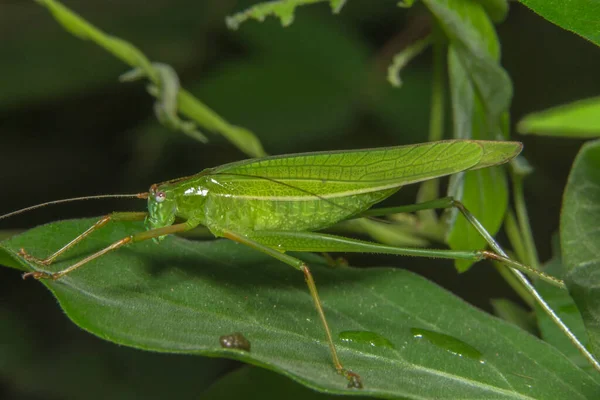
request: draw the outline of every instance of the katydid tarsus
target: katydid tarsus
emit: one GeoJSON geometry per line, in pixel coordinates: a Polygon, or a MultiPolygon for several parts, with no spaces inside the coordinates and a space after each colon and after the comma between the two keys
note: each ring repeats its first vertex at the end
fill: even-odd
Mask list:
{"type": "MultiPolygon", "coordinates": [[[[217,237],[224,237],[265,253],[297,269],[303,273],[322,324],[335,369],[347,378],[351,387],[362,386],[359,375],[345,368],[340,361],[312,274],[306,263],[286,253],[290,251],[335,252],[364,252],[478,261],[485,259],[495,260],[510,268],[543,307],[596,368],[600,366],[537,293],[520,271],[534,274],[564,289],[563,282],[509,258],[475,217],[458,202],[449,197],[415,205],[375,209],[370,208],[397,192],[402,186],[452,174],[502,164],[517,156],[523,147],[520,143],[503,141],[449,140],[422,144],[372,149],[295,154],[247,160],[205,170],[195,175],[152,185],[149,192],[115,197],[136,197],[148,200],[148,212],[118,212],[107,215],[86,231],[46,258],[40,259],[22,249],[20,255],[43,269],[94,231],[114,220],[145,220],[147,230],[126,237],[62,270],[54,272],[39,269],[22,275],[39,279],[58,279],[103,255],[128,244],[149,239],[159,242],[165,235],[183,232],[201,225],[205,226],[217,237]],[[464,251],[398,247],[317,232],[344,220],[362,217],[383,216],[393,213],[456,207],[486,240],[492,250],[464,251]]],[[[34,206],[5,215],[1,219],[39,206],[34,206]]]]}

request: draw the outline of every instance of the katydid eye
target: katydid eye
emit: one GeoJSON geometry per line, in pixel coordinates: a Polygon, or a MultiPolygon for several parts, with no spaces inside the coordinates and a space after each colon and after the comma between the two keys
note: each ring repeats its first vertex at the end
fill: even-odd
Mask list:
{"type": "Polygon", "coordinates": [[[158,204],[159,203],[163,202],[166,198],[166,194],[163,192],[157,192],[155,196],[155,200],[158,204]]]}

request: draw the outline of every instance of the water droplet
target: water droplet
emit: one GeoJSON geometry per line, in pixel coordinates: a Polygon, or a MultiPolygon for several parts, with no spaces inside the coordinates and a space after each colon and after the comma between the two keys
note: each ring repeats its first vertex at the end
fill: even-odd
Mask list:
{"type": "Polygon", "coordinates": [[[470,345],[454,337],[437,332],[419,328],[410,328],[414,338],[419,339],[425,338],[431,343],[451,353],[460,357],[464,357],[479,360],[481,363],[482,353],[470,345]]]}
{"type": "Polygon", "coordinates": [[[228,349],[236,349],[250,352],[251,345],[247,338],[245,338],[243,334],[238,332],[237,332],[230,334],[221,336],[219,339],[221,347],[228,349]]]}
{"type": "Polygon", "coordinates": [[[381,335],[374,332],[366,331],[344,331],[339,334],[340,339],[345,342],[352,342],[370,345],[370,346],[375,347],[385,347],[389,348],[394,349],[395,347],[391,341],[381,335]]]}

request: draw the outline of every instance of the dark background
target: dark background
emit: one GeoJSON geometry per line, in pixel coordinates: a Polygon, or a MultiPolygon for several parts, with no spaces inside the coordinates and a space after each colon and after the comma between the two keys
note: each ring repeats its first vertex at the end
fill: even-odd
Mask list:
{"type": "MultiPolygon", "coordinates": [[[[220,0],[187,1],[179,0],[78,0],[64,3],[105,31],[132,42],[151,59],[171,64],[179,73],[183,86],[232,123],[255,131],[269,154],[414,143],[427,140],[431,66],[431,52],[425,52],[403,71],[403,89],[392,89],[384,80],[392,55],[428,29],[429,20],[421,7],[406,10],[395,7],[396,1],[351,0],[338,15],[332,15],[326,4],[298,8],[294,25],[284,29],[275,18],[262,23],[248,22],[237,31],[227,31],[223,17],[250,4],[246,1],[220,0]]],[[[2,195],[0,214],[48,200],[91,194],[140,192],[155,182],[196,173],[203,169],[246,157],[221,137],[205,132],[212,141],[206,146],[161,126],[152,115],[153,98],[146,94],[144,83],[119,83],[116,78],[128,68],[96,45],[76,39],[61,28],[43,8],[28,0],[0,0],[0,163],[2,195]]],[[[0,397],[12,398],[97,398],[120,392],[120,397],[194,397],[233,363],[192,357],[149,354],[102,342],[69,323],[49,293],[33,281],[22,281],[17,271],[0,268],[0,397]]],[[[596,46],[547,22],[519,4],[512,2],[508,18],[497,27],[502,49],[502,63],[514,81],[514,96],[511,111],[513,124],[527,113],[600,93],[600,58],[596,46]]],[[[526,182],[526,196],[541,260],[551,258],[550,239],[558,227],[561,197],[569,169],[581,141],[512,135],[525,143],[524,154],[536,171],[526,182]]],[[[491,268],[482,265],[458,277],[449,263],[411,262],[415,269],[479,307],[490,311],[489,297],[516,298],[491,268]]],[[[114,210],[143,210],[145,203],[138,201],[81,202],[44,209],[1,221],[1,235],[59,219],[101,215],[114,210]]],[[[397,257],[350,256],[351,265],[403,265],[397,257]]],[[[393,200],[398,204],[413,202],[416,188],[406,188],[393,200]]]]}

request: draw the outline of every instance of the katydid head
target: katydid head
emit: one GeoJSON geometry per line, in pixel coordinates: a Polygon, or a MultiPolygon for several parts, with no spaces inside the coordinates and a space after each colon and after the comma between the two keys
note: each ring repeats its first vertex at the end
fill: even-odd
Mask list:
{"type": "MultiPolygon", "coordinates": [[[[148,198],[148,216],[146,220],[146,225],[147,229],[156,229],[172,225],[175,220],[177,207],[175,197],[175,193],[166,186],[162,185],[160,186],[155,184],[150,187],[148,198]]],[[[163,237],[157,239],[159,240],[163,237]]]]}

